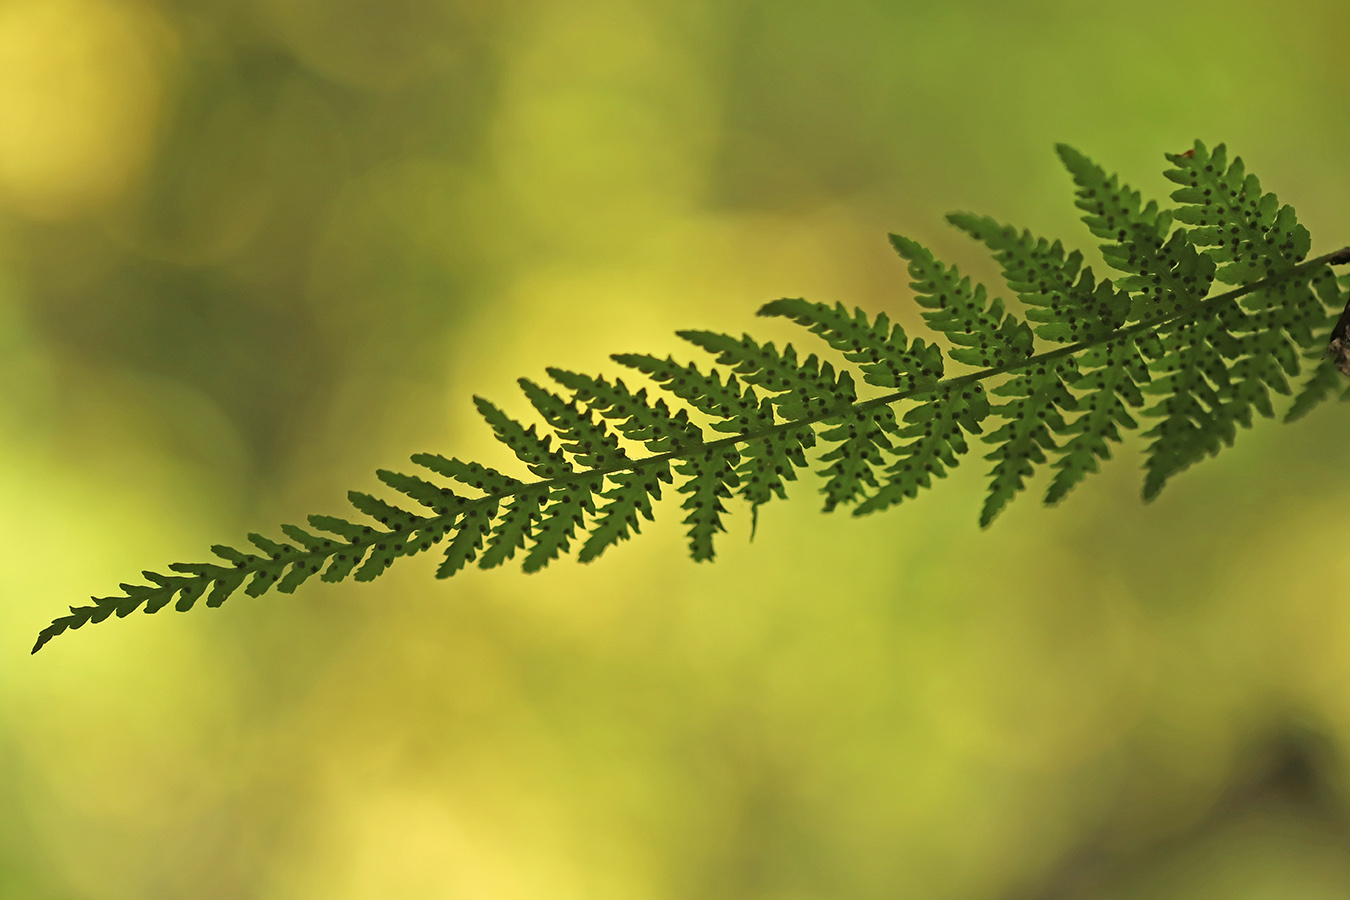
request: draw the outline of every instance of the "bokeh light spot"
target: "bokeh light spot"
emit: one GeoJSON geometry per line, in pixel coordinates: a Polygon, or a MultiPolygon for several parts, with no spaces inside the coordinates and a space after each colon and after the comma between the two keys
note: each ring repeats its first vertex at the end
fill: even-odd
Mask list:
{"type": "Polygon", "coordinates": [[[171,30],[159,19],[144,9],[103,0],[19,0],[0,8],[0,195],[6,205],[25,215],[46,219],[70,217],[99,209],[131,184],[149,155],[163,96],[163,74],[174,44],[171,30]]]}

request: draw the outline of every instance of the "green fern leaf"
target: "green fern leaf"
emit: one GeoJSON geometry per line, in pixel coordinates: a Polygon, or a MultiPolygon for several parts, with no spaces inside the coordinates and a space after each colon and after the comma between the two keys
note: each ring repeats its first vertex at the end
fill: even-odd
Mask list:
{"type": "MultiPolygon", "coordinates": [[[[1323,358],[1316,363],[1313,373],[1306,380],[1302,389],[1295,398],[1285,416],[1284,421],[1289,423],[1303,417],[1338,388],[1343,388],[1343,375],[1338,370],[1333,360],[1329,358],[1323,358]]],[[[1342,401],[1350,397],[1350,390],[1341,396],[1342,401]]]]}
{"type": "Polygon", "coordinates": [[[527,429],[482,397],[475,397],[474,401],[480,413],[492,428],[498,439],[509,447],[533,474],[545,480],[574,471],[561,450],[551,449],[551,436],[539,437],[533,424],[527,429]]]}
{"type": "MultiPolygon", "coordinates": [[[[742,387],[733,373],[723,383],[715,369],[705,376],[693,363],[682,367],[671,359],[663,360],[644,355],[615,355],[614,360],[644,372],[676,396],[689,402],[702,413],[722,420],[711,423],[714,430],[732,434],[766,432],[776,424],[772,400],[758,398],[753,387],[742,387]]],[[[807,465],[801,448],[812,446],[815,437],[809,425],[774,435],[747,440],[745,450],[738,455],[739,465],[733,475],[742,495],[756,508],[774,497],[786,497],[783,481],[795,479],[794,468],[807,465]]],[[[711,478],[724,487],[733,487],[733,482],[708,470],[698,476],[711,478]]],[[[713,530],[721,530],[719,518],[713,530]]],[[[704,535],[710,541],[711,531],[704,535]]]]}
{"type": "Polygon", "coordinates": [[[872,513],[914,497],[920,489],[931,487],[933,477],[944,477],[969,449],[964,434],[982,434],[981,423],[989,414],[991,408],[983,388],[978,384],[940,388],[930,400],[910,409],[904,416],[905,425],[898,430],[899,437],[912,439],[891,449],[898,459],[887,468],[888,481],[854,510],[856,515],[872,513]]]}
{"type": "Polygon", "coordinates": [[[1246,173],[1240,157],[1228,165],[1224,145],[1217,146],[1211,155],[1198,140],[1191,151],[1166,157],[1177,167],[1164,173],[1167,178],[1184,186],[1170,196],[1184,205],[1175,212],[1176,220],[1191,225],[1185,239],[1199,247],[1211,248],[1204,253],[1219,266],[1215,279],[1236,286],[1269,277],[1304,260],[1312,242],[1306,229],[1297,222],[1293,208],[1287,205],[1281,206],[1273,193],[1262,193],[1258,177],[1246,173]]]}
{"type": "Polygon", "coordinates": [[[443,476],[489,494],[503,494],[523,485],[520,481],[477,463],[466,463],[456,459],[447,459],[439,454],[414,454],[411,458],[413,462],[443,476]]]}
{"type": "Polygon", "coordinates": [[[715,558],[713,539],[715,534],[726,530],[721,518],[727,511],[721,501],[729,498],[740,482],[735,470],[741,456],[734,450],[718,450],[710,449],[675,468],[677,472],[689,479],[677,489],[688,496],[681,506],[690,512],[683,521],[687,525],[691,557],[696,561],[706,561],[715,558]]]}
{"type": "Polygon", "coordinates": [[[713,429],[724,433],[737,434],[773,425],[772,407],[762,407],[752,388],[742,388],[734,375],[729,375],[724,383],[716,370],[704,375],[694,364],[681,366],[670,357],[664,360],[645,354],[616,354],[612,358],[621,364],[641,371],[675,396],[688,402],[697,410],[719,421],[713,422],[713,429]]]}
{"type": "Polygon", "coordinates": [[[1148,366],[1140,354],[1135,339],[1123,338],[1088,348],[1077,360],[1077,371],[1065,372],[1065,382],[1078,396],[1078,407],[1086,410],[1082,415],[1056,430],[1063,435],[1072,435],[1053,464],[1057,471],[1046,493],[1045,502],[1050,505],[1060,502],[1076,484],[1089,473],[1097,471],[1098,460],[1110,459],[1109,441],[1121,442],[1120,428],[1134,429],[1139,426],[1126,407],[1142,407],[1144,399],[1139,386],[1149,380],[1148,366]]]}
{"type": "Polygon", "coordinates": [[[781,497],[816,451],[826,512],[848,504],[861,516],[911,499],[958,464],[979,434],[994,465],[979,522],[986,527],[1044,466],[1050,470],[1045,502],[1057,503],[1110,456],[1109,446],[1150,418],[1143,497],[1154,497],[1171,477],[1235,440],[1237,429],[1276,412],[1271,394],[1295,394],[1285,419],[1297,419],[1335,393],[1346,399],[1342,373],[1350,370],[1350,281],[1330,268],[1350,262],[1350,247],[1308,261],[1311,239],[1294,214],[1219,146],[1211,152],[1199,142],[1186,153],[1169,155],[1176,207],[1163,209],[1070,147],[1057,148],[1076,185],[1076,203],[1118,279],[1098,279],[1076,249],[964,212],[948,220],[990,248],[1026,319],[912,239],[892,234],[891,243],[908,265],[920,315],[939,340],[912,339],[886,316],[792,298],[765,304],[758,314],[788,318],[821,340],[838,360],[710,331],[681,331],[679,336],[712,355],[728,375],[648,355],[620,354],[612,359],[651,378],[654,387],[632,390],[621,380],[548,369],[569,397],[522,378],[520,386],[545,426],[525,425],[482,397],[474,402],[493,432],[536,480],[527,482],[480,464],[428,453],[411,457],[423,475],[377,470],[382,485],[417,504],[419,513],[358,490],[347,495],[363,522],[316,514],[305,527],[282,525],[283,540],[248,534],[254,553],[217,544],[218,563],[180,563],[62,615],[40,632],[33,652],[64,631],[132,613],[219,605],[236,593],[292,592],[308,581],[374,580],[396,561],[446,542],[436,577],[448,578],[472,563],[491,569],[523,552],[524,571],[536,571],[580,545],[576,558],[590,563],[653,518],[665,484],[681,494],[691,557],[709,561],[733,496],[750,503],[753,530],[762,504],[781,497]],[[975,370],[943,380],[947,357],[975,370]],[[1216,281],[1235,287],[1211,297],[1216,281]],[[1037,354],[1037,339],[1058,345],[1037,354]],[[882,393],[860,394],[860,383],[882,393]]]}
{"type": "Polygon", "coordinates": [[[968,214],[951,214],[948,220],[983,243],[995,252],[1009,286],[1030,309],[1027,314],[1027,320],[1044,323],[1034,329],[1036,335],[1049,340],[1068,343],[1096,339],[1111,333],[1124,323],[1130,307],[1130,296],[1107,281],[1097,284],[1090,268],[1082,268],[1083,255],[1076,250],[1066,256],[1062,243],[1033,238],[1029,231],[1019,235],[1011,226],[1001,226],[992,219],[968,214]]]}
{"type": "Polygon", "coordinates": [[[525,547],[527,542],[533,535],[534,526],[541,518],[539,507],[548,501],[548,489],[536,487],[514,494],[496,522],[492,525],[486,546],[478,562],[480,568],[487,569],[497,567],[514,557],[516,551],[525,547]]]}
{"type": "Polygon", "coordinates": [[[1011,379],[992,389],[992,393],[1015,398],[1007,403],[993,406],[990,412],[1008,420],[1002,427],[984,437],[984,442],[996,445],[996,449],[984,458],[996,461],[988,496],[980,516],[981,527],[987,527],[1012,498],[1023,489],[1026,478],[1032,475],[1035,463],[1046,463],[1045,451],[1057,452],[1059,448],[1050,432],[1067,430],[1060,410],[1077,410],[1077,401],[1064,384],[1063,376],[1075,370],[1074,360],[1068,356],[1011,379]]]}
{"type": "Polygon", "coordinates": [[[781,355],[772,343],[761,345],[745,334],[739,341],[729,336],[705,331],[680,331],[677,335],[715,355],[718,363],[728,366],[745,381],[777,395],[771,399],[777,411],[785,419],[799,419],[851,404],[856,400],[856,392],[851,376],[845,371],[836,376],[829,362],[821,364],[814,355],[801,362],[797,360],[795,350],[789,344],[781,355]]]}
{"type": "Polygon", "coordinates": [[[492,529],[498,506],[494,500],[486,503],[479,503],[470,508],[459,521],[456,533],[449,543],[443,560],[437,571],[437,578],[449,578],[476,559],[492,529]]]}
{"type": "Polygon", "coordinates": [[[1094,235],[1109,242],[1099,246],[1106,264],[1128,274],[1116,282],[1116,286],[1132,293],[1131,311],[1126,321],[1135,322],[1154,317],[1181,313],[1205,297],[1214,278],[1215,263],[1189,242],[1185,230],[1171,231],[1173,213],[1160,209],[1154,200],[1144,204],[1141,195],[1073,149],[1062,144],[1056,148],[1078,187],[1076,206],[1089,214],[1082,219],[1094,235]]]}
{"type": "Polygon", "coordinates": [[[916,242],[898,235],[891,235],[890,239],[897,252],[908,261],[910,274],[915,280],[911,285],[917,291],[916,302],[928,310],[922,314],[929,326],[945,335],[952,342],[963,347],[948,352],[950,357],[971,366],[992,367],[1005,365],[1032,355],[1033,339],[1031,330],[1013,316],[1005,314],[1002,301],[996,299],[986,307],[986,291],[983,285],[972,285],[969,277],[962,277],[956,267],[949,267],[936,260],[928,250],[916,242]]]}
{"type": "Polygon", "coordinates": [[[867,383],[907,391],[933,390],[943,372],[943,359],[940,349],[918,338],[910,345],[904,331],[898,324],[888,331],[889,321],[883,312],[871,324],[863,310],[856,310],[852,316],[840,303],[833,307],[800,299],[782,299],[765,305],[757,313],[761,316],[782,316],[792,319],[826,340],[831,347],[842,352],[847,361],[858,363],[867,383]]]}
{"type": "Polygon", "coordinates": [[[558,435],[562,444],[561,451],[574,457],[577,463],[585,469],[605,468],[627,461],[627,453],[618,445],[618,437],[609,432],[602,422],[596,423],[589,413],[582,414],[575,405],[525,379],[521,379],[519,383],[531,402],[558,435]]]}
{"type": "Polygon", "coordinates": [[[616,422],[616,426],[625,438],[642,443],[650,453],[665,453],[686,446],[697,446],[703,442],[702,430],[688,420],[688,412],[682,409],[672,415],[663,398],[650,405],[647,401],[645,388],[633,394],[620,379],[611,384],[603,379],[552,368],[547,371],[556,380],[573,391],[575,401],[586,403],[602,417],[616,422]]]}
{"type": "Polygon", "coordinates": [[[616,487],[600,495],[611,501],[599,509],[596,524],[589,539],[578,553],[578,561],[585,563],[591,562],[620,540],[628,540],[631,532],[637,532],[639,528],[637,516],[641,515],[649,521],[654,521],[652,501],[661,499],[660,484],[672,482],[669,465],[658,465],[648,472],[621,472],[610,476],[616,487]]]}
{"type": "Polygon", "coordinates": [[[867,489],[880,487],[875,466],[884,461],[885,452],[896,449],[891,437],[901,431],[890,407],[882,406],[848,416],[837,426],[820,434],[821,439],[827,442],[840,442],[839,446],[822,455],[820,461],[834,463],[818,473],[827,477],[822,492],[826,498],[823,511],[830,512],[840,505],[855,502],[867,496],[867,489]]]}

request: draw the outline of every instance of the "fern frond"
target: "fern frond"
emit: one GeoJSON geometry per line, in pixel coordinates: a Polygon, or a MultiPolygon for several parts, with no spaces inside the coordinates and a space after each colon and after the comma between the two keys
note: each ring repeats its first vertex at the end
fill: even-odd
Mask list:
{"type": "Polygon", "coordinates": [[[1141,407],[1145,401],[1139,385],[1149,382],[1148,366],[1139,351],[1137,339],[1126,337],[1087,348],[1076,360],[1077,370],[1065,373],[1065,382],[1076,394],[1078,408],[1085,410],[1081,416],[1055,430],[1062,435],[1072,435],[1053,464],[1057,471],[1046,493],[1046,504],[1057,504],[1086,474],[1097,471],[1098,461],[1111,458],[1108,441],[1121,442],[1120,428],[1133,429],[1139,426],[1126,407],[1141,407]]]}
{"type": "Polygon", "coordinates": [[[663,398],[648,404],[645,387],[634,394],[618,379],[612,385],[602,378],[595,378],[550,367],[549,376],[573,391],[575,401],[585,403],[602,417],[615,422],[618,429],[627,439],[642,443],[650,453],[665,453],[682,447],[699,445],[704,440],[701,429],[689,421],[687,411],[682,409],[672,415],[663,398]]]}
{"type": "Polygon", "coordinates": [[[1185,230],[1172,230],[1173,212],[1160,209],[1155,201],[1143,202],[1140,194],[1066,144],[1056,148],[1078,187],[1076,206],[1088,213],[1082,220],[1094,235],[1107,241],[1099,247],[1105,262],[1127,275],[1116,283],[1133,296],[1127,321],[1134,322],[1181,313],[1205,297],[1214,278],[1215,263],[1188,241],[1185,230]]]}
{"type": "Polygon", "coordinates": [[[1053,341],[1071,343],[1098,338],[1111,333],[1125,322],[1130,306],[1129,295],[1105,280],[1097,284],[1090,268],[1082,268],[1083,256],[1076,250],[1066,255],[1061,243],[1033,237],[1030,232],[1017,233],[1011,226],[1001,226],[992,219],[965,214],[951,214],[948,220],[988,246],[1001,266],[1008,285],[1029,308],[1025,317],[1030,321],[1042,323],[1033,329],[1037,336],[1053,341]]]}
{"type": "Polygon", "coordinates": [[[996,461],[988,496],[980,516],[981,527],[987,527],[1012,498],[1024,487],[1025,479],[1034,473],[1033,463],[1046,463],[1045,451],[1061,452],[1050,432],[1067,430],[1061,411],[1077,410],[1077,401],[1064,384],[1064,376],[1076,370],[1073,357],[1065,357],[1010,379],[992,389],[992,393],[1016,399],[992,407],[993,414],[1008,420],[1002,427],[984,437],[984,442],[996,445],[996,449],[984,458],[996,461]]]}
{"type": "Polygon", "coordinates": [[[672,482],[669,465],[657,465],[648,472],[620,472],[609,476],[616,486],[610,491],[602,494],[609,502],[598,511],[596,523],[587,542],[579,552],[578,560],[584,563],[592,561],[620,540],[628,540],[631,532],[637,532],[639,528],[637,516],[641,515],[649,521],[654,521],[652,501],[661,499],[660,484],[672,482]]]}
{"type": "Polygon", "coordinates": [[[910,409],[904,416],[905,425],[897,431],[900,438],[910,438],[909,442],[892,448],[891,452],[899,458],[887,468],[888,481],[856,508],[855,515],[861,515],[881,510],[916,496],[920,489],[931,487],[933,476],[943,477],[969,449],[964,434],[982,434],[981,422],[988,416],[991,408],[982,386],[976,383],[941,387],[926,401],[910,409]]]}
{"type": "Polygon", "coordinates": [[[889,322],[885,313],[879,313],[871,324],[865,312],[856,309],[851,316],[841,303],[832,308],[823,303],[811,303],[802,299],[783,299],[763,305],[757,315],[787,317],[821,337],[833,348],[841,352],[846,360],[860,364],[866,383],[906,391],[933,390],[943,373],[943,357],[939,348],[918,338],[910,345],[903,329],[898,324],[888,330],[889,322]]]}
{"type": "Polygon", "coordinates": [[[908,261],[917,303],[926,310],[922,315],[930,327],[946,336],[949,341],[960,346],[948,351],[951,358],[971,366],[998,367],[1029,357],[1033,347],[1033,337],[1030,328],[1011,314],[1006,314],[1002,301],[997,299],[986,305],[987,295],[984,285],[974,285],[954,267],[949,267],[934,259],[931,252],[916,242],[898,235],[890,235],[891,242],[899,254],[908,261]]]}
{"type": "Polygon", "coordinates": [[[221,545],[211,548],[221,563],[178,563],[57,618],[39,635],[33,651],[67,630],[137,611],[218,606],[242,588],[249,596],[294,591],[316,575],[325,582],[374,580],[398,559],[445,545],[436,577],[450,577],[471,563],[490,569],[522,553],[524,570],[536,571],[580,545],[576,558],[589,563],[653,518],[665,484],[680,495],[692,558],[710,561],[732,497],[749,502],[754,523],[761,505],[785,494],[815,452],[826,512],[848,504],[861,516],[914,497],[958,464],[976,434],[989,446],[990,486],[979,520],[986,527],[1042,467],[1050,470],[1045,502],[1056,503],[1110,456],[1109,445],[1151,418],[1143,495],[1150,500],[1176,474],[1234,441],[1238,429],[1275,413],[1271,395],[1296,393],[1285,418],[1296,419],[1336,392],[1346,400],[1341,374],[1350,370],[1350,280],[1330,268],[1350,262],[1350,247],[1308,261],[1311,239],[1295,215],[1224,150],[1197,144],[1184,154],[1168,154],[1176,207],[1163,209],[1070,147],[1057,148],[1077,188],[1076,201],[1107,265],[1121,273],[1115,280],[1095,276],[1081,252],[981,216],[954,213],[948,220],[990,248],[1025,317],[912,239],[891,235],[892,246],[906,262],[921,316],[937,340],[912,339],[886,316],[793,298],[769,302],[758,314],[788,319],[821,340],[835,359],[709,331],[681,331],[679,336],[711,356],[728,374],[650,355],[620,354],[612,359],[654,382],[634,392],[622,380],[547,369],[564,394],[522,378],[520,386],[545,425],[525,425],[486,399],[474,398],[482,418],[535,480],[529,482],[483,465],[433,454],[413,455],[418,475],[378,469],[377,479],[420,511],[359,491],[347,495],[362,521],[315,514],[307,526],[281,525],[282,541],[250,533],[251,552],[221,545]],[[945,377],[948,359],[973,371],[945,377]],[[1216,281],[1234,288],[1211,296],[1216,281]],[[860,396],[859,384],[882,392],[860,396]],[[1037,339],[1056,345],[1038,353],[1037,339]]]}

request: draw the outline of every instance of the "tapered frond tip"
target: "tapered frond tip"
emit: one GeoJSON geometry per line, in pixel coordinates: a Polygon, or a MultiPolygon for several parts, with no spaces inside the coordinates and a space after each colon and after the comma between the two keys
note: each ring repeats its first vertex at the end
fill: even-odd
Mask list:
{"type": "Polygon", "coordinates": [[[1055,149],[1061,160],[1071,173],[1093,165],[1091,160],[1071,145],[1062,142],[1055,145],[1055,149]]]}

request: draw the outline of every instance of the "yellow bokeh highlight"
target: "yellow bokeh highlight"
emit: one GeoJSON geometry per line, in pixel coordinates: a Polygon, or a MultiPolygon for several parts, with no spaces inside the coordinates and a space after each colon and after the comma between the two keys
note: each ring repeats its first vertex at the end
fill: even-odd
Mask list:
{"type": "Polygon", "coordinates": [[[7,206],[25,215],[47,219],[70,217],[99,209],[126,189],[142,169],[153,146],[155,129],[164,98],[164,70],[173,46],[172,35],[162,20],[146,9],[109,0],[17,0],[0,7],[0,195],[7,206]]]}
{"type": "Polygon", "coordinates": [[[686,211],[698,195],[716,133],[716,95],[687,43],[672,38],[671,23],[646,5],[619,0],[581,6],[546,8],[518,34],[514,62],[506,75],[492,131],[495,171],[524,221],[550,243],[606,255],[666,217],[686,211]]]}

